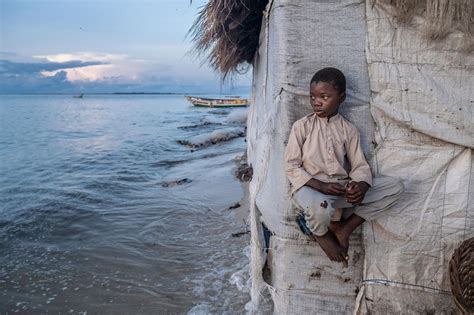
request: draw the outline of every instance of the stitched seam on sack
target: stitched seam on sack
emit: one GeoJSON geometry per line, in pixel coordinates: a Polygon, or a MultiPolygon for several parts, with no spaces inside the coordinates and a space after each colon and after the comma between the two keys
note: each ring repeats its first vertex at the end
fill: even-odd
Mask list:
{"type": "MultiPolygon", "coordinates": [[[[446,197],[447,183],[448,175],[449,165],[448,165],[445,171],[445,181],[443,195],[442,213],[441,215],[440,234],[439,242],[441,245],[441,241],[443,240],[443,226],[445,215],[445,203],[446,197]]],[[[454,145],[453,151],[453,155],[455,155],[455,147],[454,145]]]]}
{"type": "Polygon", "coordinates": [[[468,190],[466,198],[466,207],[464,225],[463,238],[463,242],[465,239],[466,235],[466,231],[468,216],[469,201],[469,197],[471,192],[471,188],[472,172],[472,148],[471,150],[471,159],[470,174],[468,184],[468,190]]]}
{"type": "Polygon", "coordinates": [[[414,287],[419,288],[431,290],[447,294],[451,294],[451,292],[449,291],[444,290],[430,287],[421,285],[405,283],[397,281],[388,280],[384,279],[363,279],[362,282],[364,284],[375,284],[382,285],[393,284],[402,285],[410,287],[414,287]]]}

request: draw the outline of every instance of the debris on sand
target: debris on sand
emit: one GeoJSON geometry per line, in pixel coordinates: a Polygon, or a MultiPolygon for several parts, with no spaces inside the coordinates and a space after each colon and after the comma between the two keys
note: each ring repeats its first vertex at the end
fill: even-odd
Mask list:
{"type": "Polygon", "coordinates": [[[239,232],[237,233],[233,233],[231,234],[233,238],[234,237],[240,237],[242,236],[250,233],[250,230],[246,230],[246,231],[239,232]]]}
{"type": "Polygon", "coordinates": [[[227,208],[229,209],[227,210],[231,210],[241,207],[240,203],[237,203],[231,206],[227,208]]]}
{"type": "Polygon", "coordinates": [[[242,182],[248,182],[252,180],[253,172],[253,167],[247,164],[247,159],[246,155],[244,155],[238,160],[237,161],[238,166],[235,172],[235,177],[241,181],[242,182]]]}

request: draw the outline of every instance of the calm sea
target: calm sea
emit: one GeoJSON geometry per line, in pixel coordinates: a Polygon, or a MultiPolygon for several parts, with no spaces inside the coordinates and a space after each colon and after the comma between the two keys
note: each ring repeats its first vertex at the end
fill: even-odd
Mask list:
{"type": "Polygon", "coordinates": [[[245,303],[249,300],[247,244],[250,236],[233,237],[232,234],[247,230],[247,226],[229,207],[240,201],[242,194],[241,184],[232,177],[236,157],[242,155],[246,145],[243,137],[246,109],[210,109],[193,107],[181,96],[87,96],[78,100],[70,96],[0,96],[0,314],[172,314],[243,313],[245,303]]]}

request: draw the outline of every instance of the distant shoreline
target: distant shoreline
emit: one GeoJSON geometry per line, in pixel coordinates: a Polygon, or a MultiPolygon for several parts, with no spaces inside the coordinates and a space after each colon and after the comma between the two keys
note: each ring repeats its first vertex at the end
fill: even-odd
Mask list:
{"type": "Polygon", "coordinates": [[[69,93],[20,93],[22,94],[16,93],[0,93],[0,95],[77,95],[81,94],[88,95],[191,95],[189,94],[196,95],[218,95],[214,93],[194,93],[172,92],[121,92],[99,93],[87,93],[83,92],[71,93],[67,92],[69,93]]]}

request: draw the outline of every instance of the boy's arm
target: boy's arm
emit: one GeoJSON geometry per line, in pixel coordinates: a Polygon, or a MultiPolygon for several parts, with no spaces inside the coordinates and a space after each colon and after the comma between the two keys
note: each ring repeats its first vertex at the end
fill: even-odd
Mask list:
{"type": "Polygon", "coordinates": [[[372,185],[372,174],[369,166],[365,158],[360,142],[360,136],[358,131],[354,128],[353,132],[348,140],[348,147],[346,148],[346,152],[348,160],[351,166],[351,170],[349,176],[353,181],[358,182],[364,182],[370,186],[372,185]]]}
{"type": "Polygon", "coordinates": [[[358,131],[355,128],[353,133],[349,140],[348,145],[346,149],[347,157],[351,166],[351,170],[349,176],[352,180],[347,187],[347,196],[346,194],[347,201],[353,204],[361,204],[367,191],[372,184],[372,173],[363,153],[360,141],[360,136],[358,131]]]}
{"type": "Polygon", "coordinates": [[[302,126],[297,123],[294,123],[288,141],[285,153],[285,171],[288,178],[293,187],[294,191],[298,189],[305,185],[313,177],[302,167],[302,149],[304,141],[306,137],[303,126],[302,126]]]}

